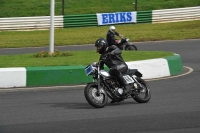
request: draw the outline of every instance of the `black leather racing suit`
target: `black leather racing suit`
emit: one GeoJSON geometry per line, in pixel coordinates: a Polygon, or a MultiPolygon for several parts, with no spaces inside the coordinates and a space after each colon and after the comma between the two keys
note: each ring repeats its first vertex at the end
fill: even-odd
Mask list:
{"type": "Polygon", "coordinates": [[[117,45],[117,43],[115,42],[116,38],[115,40],[115,35],[119,36],[119,33],[118,32],[114,32],[114,33],[109,30],[107,33],[107,39],[106,37],[108,44],[108,46],[115,45],[117,45]]]}
{"type": "Polygon", "coordinates": [[[103,69],[105,63],[110,69],[109,73],[113,76],[115,76],[120,84],[120,85],[125,86],[126,83],[125,82],[123,78],[123,74],[124,74],[128,71],[128,67],[126,63],[124,61],[121,55],[122,52],[121,51],[117,46],[114,45],[107,47],[105,53],[100,55],[100,60],[102,60],[105,55],[108,54],[109,54],[109,57],[104,60],[100,67],[100,69],[103,69]]]}

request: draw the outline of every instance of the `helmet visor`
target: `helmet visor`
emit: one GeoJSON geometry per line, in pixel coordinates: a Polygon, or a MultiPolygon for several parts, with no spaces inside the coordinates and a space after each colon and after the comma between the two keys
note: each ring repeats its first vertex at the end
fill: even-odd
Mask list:
{"type": "Polygon", "coordinates": [[[102,45],[98,45],[97,47],[97,51],[100,51],[102,49],[102,45]]]}

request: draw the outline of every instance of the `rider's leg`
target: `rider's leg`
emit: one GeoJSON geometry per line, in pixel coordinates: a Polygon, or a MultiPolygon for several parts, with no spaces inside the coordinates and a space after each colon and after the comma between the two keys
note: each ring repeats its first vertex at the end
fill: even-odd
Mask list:
{"type": "MultiPolygon", "coordinates": [[[[124,94],[127,94],[131,89],[131,88],[127,83],[126,85],[126,81],[124,79],[122,74],[119,70],[119,69],[113,68],[110,69],[110,74],[116,77],[120,85],[124,87],[124,94]]],[[[124,71],[124,74],[126,72],[128,68],[126,67],[120,69],[122,72],[124,71]]]]}

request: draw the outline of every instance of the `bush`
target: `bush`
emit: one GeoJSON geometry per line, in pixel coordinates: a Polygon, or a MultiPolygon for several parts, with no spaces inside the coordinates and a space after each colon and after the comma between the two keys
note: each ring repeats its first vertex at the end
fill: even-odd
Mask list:
{"type": "Polygon", "coordinates": [[[70,51],[64,52],[60,52],[60,51],[56,49],[54,53],[53,52],[51,56],[50,52],[46,52],[42,51],[38,53],[33,55],[33,57],[38,58],[54,57],[61,57],[72,56],[73,55],[70,51]]]}

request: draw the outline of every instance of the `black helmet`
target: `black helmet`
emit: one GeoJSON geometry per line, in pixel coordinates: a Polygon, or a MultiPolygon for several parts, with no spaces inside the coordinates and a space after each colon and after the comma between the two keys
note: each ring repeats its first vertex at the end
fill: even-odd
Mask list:
{"type": "Polygon", "coordinates": [[[98,38],[100,39],[96,40],[95,45],[96,48],[97,46],[97,52],[99,52],[99,54],[105,53],[104,52],[108,45],[106,40],[103,38],[98,38]]]}

